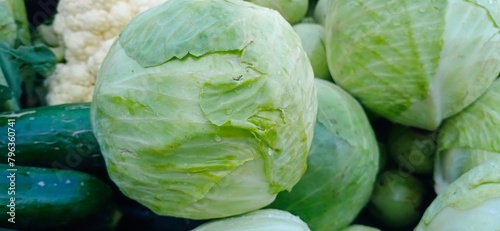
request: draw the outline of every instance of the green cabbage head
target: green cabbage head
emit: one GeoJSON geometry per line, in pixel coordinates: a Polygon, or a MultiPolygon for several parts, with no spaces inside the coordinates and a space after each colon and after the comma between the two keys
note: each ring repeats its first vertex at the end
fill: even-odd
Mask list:
{"type": "Polygon", "coordinates": [[[262,208],[272,202],[280,191],[289,190],[297,183],[306,170],[306,161],[313,134],[317,104],[312,67],[298,37],[291,26],[278,12],[243,1],[233,0],[171,0],[137,16],[127,25],[109,51],[100,69],[92,103],[92,120],[94,132],[103,152],[110,177],[125,195],[140,202],[158,214],[195,219],[206,219],[236,215],[262,208]]]}
{"type": "Polygon", "coordinates": [[[241,215],[222,219],[214,220],[201,225],[191,231],[269,231],[311,231],[307,224],[297,216],[285,211],[274,209],[263,209],[241,215]]]}
{"type": "Polygon", "coordinates": [[[500,0],[445,0],[423,1],[381,0],[329,0],[325,25],[327,58],[330,71],[335,82],[349,92],[370,110],[394,122],[429,130],[436,130],[443,120],[461,111],[483,94],[500,72],[500,0]]]}
{"type": "Polygon", "coordinates": [[[315,84],[318,100],[318,110],[313,139],[307,162],[308,169],[301,179],[290,192],[285,191],[279,194],[270,207],[285,210],[297,215],[308,224],[312,230],[321,230],[338,231],[349,225],[367,204],[373,191],[379,166],[379,150],[374,132],[362,107],[354,98],[339,87],[328,81],[316,78],[315,84]]]}
{"type": "Polygon", "coordinates": [[[373,227],[361,225],[352,225],[350,226],[349,226],[345,229],[341,230],[344,231],[380,231],[380,229],[373,227]]]}
{"type": "Polygon", "coordinates": [[[295,24],[299,22],[303,19],[307,12],[309,5],[309,0],[245,0],[251,2],[257,5],[269,8],[278,11],[291,25],[295,24]]]}
{"type": "Polygon", "coordinates": [[[464,110],[452,117],[444,121],[440,128],[437,143],[438,143],[434,173],[435,190],[437,194],[442,192],[447,186],[461,175],[476,166],[492,158],[500,155],[500,79],[497,78],[485,94],[464,110]]]}
{"type": "Polygon", "coordinates": [[[444,191],[438,195],[426,210],[420,222],[414,231],[447,231],[492,230],[500,230],[500,221],[499,217],[500,211],[500,157],[497,156],[486,161],[466,172],[444,189],[444,191]]]}

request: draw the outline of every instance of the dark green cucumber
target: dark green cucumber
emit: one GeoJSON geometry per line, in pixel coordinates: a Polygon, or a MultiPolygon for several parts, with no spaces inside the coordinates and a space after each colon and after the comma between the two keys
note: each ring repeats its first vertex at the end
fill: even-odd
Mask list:
{"type": "Polygon", "coordinates": [[[60,227],[52,229],[50,231],[118,231],[117,227],[120,222],[122,218],[123,214],[120,208],[115,203],[111,202],[104,208],[98,212],[87,218],[83,220],[60,227]]]}
{"type": "Polygon", "coordinates": [[[103,210],[110,203],[112,194],[111,187],[92,175],[74,170],[60,170],[49,168],[28,167],[20,166],[14,167],[16,171],[9,170],[8,165],[0,164],[0,187],[1,192],[0,195],[0,227],[24,230],[53,230],[59,227],[81,221],[103,210]]]}
{"type": "Polygon", "coordinates": [[[100,152],[99,146],[92,131],[90,119],[90,103],[78,103],[26,109],[0,114],[0,149],[3,156],[0,156],[0,163],[7,163],[7,154],[9,140],[8,133],[9,127],[15,130],[10,135],[15,137],[15,160],[17,165],[40,167],[49,167],[63,169],[72,169],[84,171],[90,171],[105,170],[105,164],[100,152]]]}

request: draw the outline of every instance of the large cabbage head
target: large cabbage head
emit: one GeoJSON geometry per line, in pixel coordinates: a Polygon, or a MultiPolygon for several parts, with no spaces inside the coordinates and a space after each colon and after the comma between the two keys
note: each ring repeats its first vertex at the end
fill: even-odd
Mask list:
{"type": "Polygon", "coordinates": [[[312,67],[298,37],[291,26],[278,12],[243,1],[233,0],[171,0],[137,16],[127,25],[106,56],[98,75],[92,106],[92,120],[94,132],[103,152],[110,177],[125,195],[140,202],[158,214],[196,219],[206,219],[234,215],[258,209],[272,202],[278,192],[291,189],[305,172],[307,155],[312,140],[317,104],[312,67]]]}
{"type": "Polygon", "coordinates": [[[329,67],[335,82],[346,90],[372,111],[394,122],[429,130],[435,130],[440,124],[442,120],[461,111],[483,94],[500,72],[500,2],[496,0],[446,0],[424,1],[380,0],[353,1],[341,0],[329,0],[328,5],[329,9],[326,21],[326,48],[329,67]]]}

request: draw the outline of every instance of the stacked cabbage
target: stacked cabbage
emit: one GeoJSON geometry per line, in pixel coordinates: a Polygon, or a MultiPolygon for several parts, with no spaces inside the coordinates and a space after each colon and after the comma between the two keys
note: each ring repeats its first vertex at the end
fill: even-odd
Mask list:
{"type": "MultiPolygon", "coordinates": [[[[427,183],[420,180],[433,172],[437,181],[446,181],[437,191],[441,192],[420,221],[419,230],[442,230],[449,215],[468,215],[474,208],[496,210],[466,195],[470,190],[473,195],[486,194],[485,178],[497,184],[496,179],[486,176],[489,171],[497,171],[498,162],[488,162],[500,152],[498,95],[500,84],[494,81],[500,71],[500,3],[496,0],[448,0],[426,1],[374,0],[320,0],[312,11],[310,1],[228,0],[171,0],[138,16],[124,29],[106,56],[98,76],[92,107],[92,123],[105,159],[110,177],[127,196],[138,201],[158,214],[195,219],[222,218],[200,226],[197,230],[339,230],[373,229],[361,226],[350,226],[363,209],[389,227],[406,228],[417,223],[422,215],[427,183]],[[377,116],[390,123],[392,130],[385,135],[374,127],[377,116]],[[383,146],[388,148],[387,166],[382,169],[383,146]],[[309,5],[309,18],[303,19],[309,5]],[[368,112],[376,116],[370,122],[368,112]]],[[[499,197],[492,192],[487,199],[499,197]]]]}

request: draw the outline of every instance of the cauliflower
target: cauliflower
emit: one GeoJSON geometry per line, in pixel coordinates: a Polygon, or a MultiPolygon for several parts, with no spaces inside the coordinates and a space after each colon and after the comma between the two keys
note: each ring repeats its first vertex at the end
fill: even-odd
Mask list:
{"type": "Polygon", "coordinates": [[[46,80],[45,85],[48,89],[47,100],[47,104],[52,105],[80,102],[91,102],[96,76],[99,68],[110,47],[121,31],[131,19],[140,13],[162,3],[168,0],[60,0],[57,7],[57,13],[54,18],[53,27],[54,31],[58,37],[60,44],[65,47],[65,56],[66,62],[58,64],[54,73],[46,80]]]}

